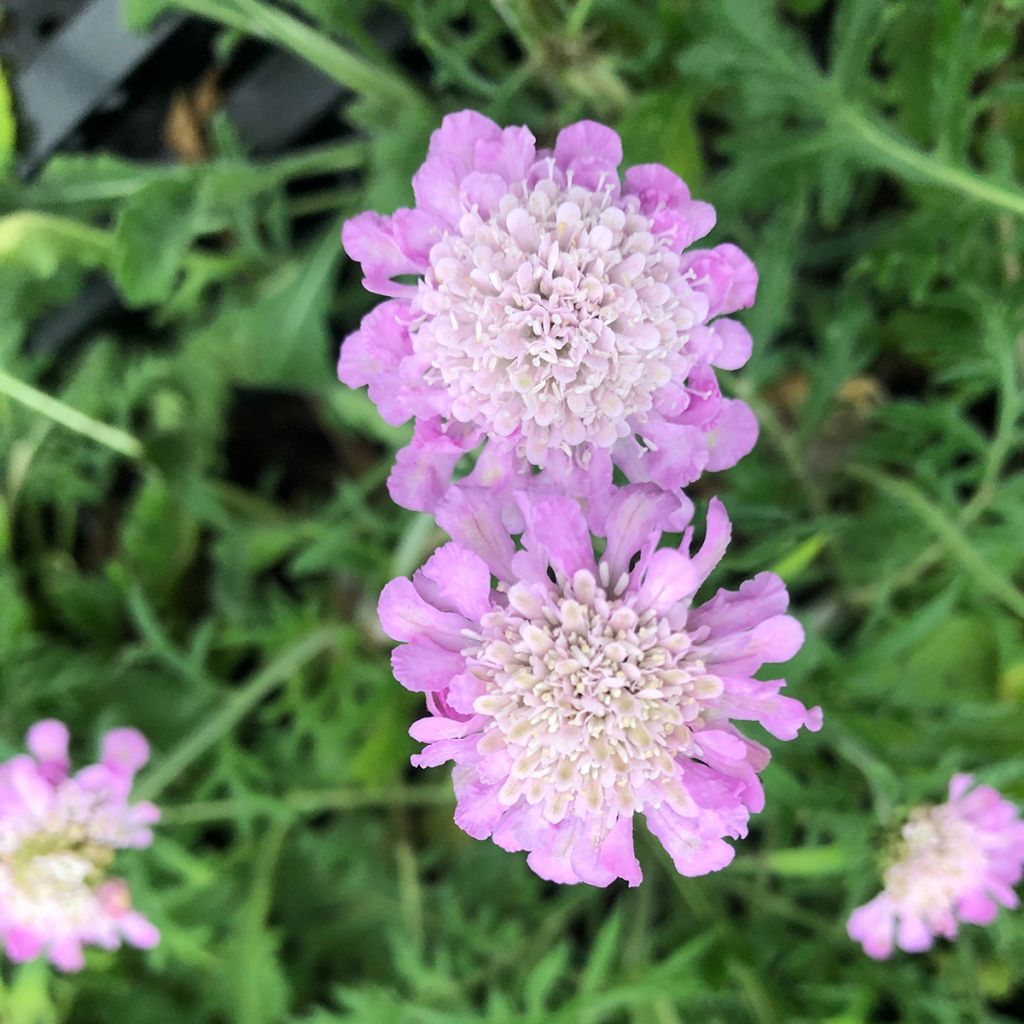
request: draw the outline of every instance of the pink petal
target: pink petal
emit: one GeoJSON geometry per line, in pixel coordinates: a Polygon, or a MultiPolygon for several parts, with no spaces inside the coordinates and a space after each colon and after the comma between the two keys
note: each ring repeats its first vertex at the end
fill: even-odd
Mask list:
{"type": "Polygon", "coordinates": [[[453,432],[445,432],[440,419],[416,421],[412,442],[397,453],[394,466],[388,480],[389,493],[394,501],[403,507],[418,511],[433,511],[450,487],[453,470],[461,458],[477,442],[474,435],[460,436],[453,432]]]}
{"type": "Polygon", "coordinates": [[[688,602],[699,585],[700,579],[690,559],[676,550],[664,548],[653,553],[648,566],[637,598],[639,607],[665,613],[678,602],[688,602]]]}
{"type": "Polygon", "coordinates": [[[658,808],[645,808],[645,815],[648,829],[662,844],[671,857],[676,870],[682,875],[689,877],[698,876],[722,869],[730,864],[735,855],[734,849],[718,835],[702,834],[696,819],[683,817],[664,804],[658,808]]]}
{"type": "Polygon", "coordinates": [[[427,265],[411,258],[401,250],[394,236],[394,229],[391,219],[368,210],[345,222],[342,229],[342,242],[347,254],[362,265],[364,273],[364,287],[379,294],[391,296],[399,296],[416,292],[411,286],[394,284],[391,279],[402,274],[420,274],[427,269],[427,265]]]}
{"type": "Polygon", "coordinates": [[[17,963],[22,963],[35,959],[41,953],[46,940],[37,933],[22,927],[12,927],[5,930],[4,941],[6,951],[11,960],[17,963]]]}
{"type": "Polygon", "coordinates": [[[461,739],[471,732],[479,732],[480,718],[467,721],[461,721],[432,716],[415,721],[409,728],[409,733],[412,738],[425,743],[451,739],[461,739]]]}
{"type": "Polygon", "coordinates": [[[527,553],[531,556],[529,564],[536,575],[545,576],[548,565],[570,578],[578,569],[595,570],[592,539],[588,526],[578,503],[570,498],[560,495],[544,495],[533,492],[521,492],[516,495],[516,501],[525,521],[525,528],[522,541],[527,553]]]}
{"type": "Polygon", "coordinates": [[[467,208],[476,207],[482,217],[486,218],[497,208],[500,201],[510,190],[506,182],[500,175],[475,171],[463,178],[460,184],[460,202],[467,208]]]}
{"type": "Polygon", "coordinates": [[[681,267],[692,271],[696,275],[691,287],[706,295],[709,300],[708,319],[753,305],[758,281],[757,271],[752,262],[738,247],[729,243],[724,243],[708,250],[698,250],[684,255],[681,267]]]}
{"type": "Polygon", "coordinates": [[[403,208],[396,211],[392,218],[392,233],[396,244],[402,253],[410,260],[425,269],[429,264],[429,254],[431,249],[442,237],[447,226],[444,220],[423,210],[403,208]]]}
{"type": "Polygon", "coordinates": [[[103,765],[120,775],[130,778],[149,760],[149,744],[138,730],[131,728],[120,728],[108,732],[103,740],[101,758],[103,765]]]}
{"type": "Polygon", "coordinates": [[[706,467],[709,471],[718,471],[730,468],[751,451],[758,439],[759,427],[753,411],[742,401],[735,399],[722,399],[717,416],[710,426],[706,441],[708,448],[708,459],[706,467]]]}
{"type": "Polygon", "coordinates": [[[159,931],[147,918],[135,911],[130,911],[118,919],[118,926],[126,941],[134,947],[147,950],[154,948],[159,944],[161,936],[159,931]]]}
{"type": "Polygon", "coordinates": [[[847,931],[851,939],[861,944],[868,956],[878,960],[885,959],[892,955],[894,938],[894,912],[888,897],[884,894],[880,894],[871,901],[853,911],[847,923],[847,931]]]}
{"type": "Polygon", "coordinates": [[[49,948],[49,956],[54,965],[64,972],[75,972],[84,967],[85,961],[81,943],[76,937],[63,937],[52,942],[49,948]]]}
{"type": "Polygon", "coordinates": [[[47,719],[35,723],[29,730],[26,740],[27,747],[39,764],[40,772],[50,784],[55,785],[67,776],[70,765],[68,753],[69,735],[67,727],[60,721],[53,719],[47,719]]]}
{"type": "Polygon", "coordinates": [[[451,488],[436,510],[436,522],[458,543],[476,552],[484,561],[491,572],[500,579],[509,580],[513,579],[512,564],[515,546],[501,518],[504,500],[500,494],[486,488],[459,484],[451,488]]]}
{"type": "Polygon", "coordinates": [[[706,579],[722,558],[729,544],[731,537],[731,524],[724,506],[718,498],[712,498],[709,503],[706,520],[706,528],[704,540],[700,548],[690,559],[697,578],[698,585],[706,579]]]}
{"type": "Polygon", "coordinates": [[[421,577],[430,583],[439,600],[433,601],[438,607],[458,612],[472,621],[478,621],[491,607],[490,573],[485,562],[474,552],[454,542],[450,542],[438,548],[416,575],[418,584],[421,577]]]}
{"type": "Polygon", "coordinates": [[[506,811],[505,807],[498,802],[497,795],[501,784],[487,785],[480,783],[474,770],[458,764],[453,770],[453,780],[456,797],[456,804],[454,819],[457,826],[472,837],[480,840],[488,838],[506,811]]]}
{"type": "Polygon", "coordinates": [[[897,945],[906,952],[922,952],[930,948],[934,941],[934,936],[924,921],[911,914],[904,913],[897,926],[897,945]]]}
{"type": "Polygon", "coordinates": [[[620,137],[611,129],[597,122],[584,120],[562,129],[557,136],[554,154],[557,163],[564,171],[572,173],[572,181],[586,188],[596,189],[612,183],[618,185],[617,169],[622,160],[622,146],[620,137]]]}
{"type": "Polygon", "coordinates": [[[713,360],[713,365],[726,370],[737,370],[749,360],[752,350],[752,339],[748,330],[738,321],[723,317],[714,322],[711,328],[722,346],[713,360]]]}
{"type": "Polygon", "coordinates": [[[661,532],[668,520],[679,508],[681,499],[658,488],[648,485],[632,485],[614,490],[609,510],[595,530],[608,539],[602,560],[608,563],[613,580],[628,570],[633,557],[639,553],[641,557],[636,567],[641,572],[654,548],[660,540],[661,532]]]}
{"type": "Polygon", "coordinates": [[[427,640],[421,639],[415,642],[399,646],[392,652],[391,661],[394,676],[401,685],[414,692],[435,691],[443,689],[449,685],[452,678],[465,670],[465,659],[459,654],[445,649],[427,640]]]}
{"type": "Polygon", "coordinates": [[[378,612],[383,630],[393,639],[399,641],[434,642],[439,646],[453,652],[460,652],[467,642],[462,632],[471,624],[461,615],[441,611],[426,603],[408,578],[399,577],[389,582],[382,591],[378,606],[378,612]]]}

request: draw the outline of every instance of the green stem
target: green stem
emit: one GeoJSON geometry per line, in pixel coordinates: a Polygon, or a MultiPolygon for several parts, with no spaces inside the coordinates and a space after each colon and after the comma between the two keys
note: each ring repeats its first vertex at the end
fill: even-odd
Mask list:
{"type": "Polygon", "coordinates": [[[288,49],[322,70],[336,81],[360,95],[378,102],[383,106],[402,106],[418,102],[419,98],[414,88],[400,76],[378,67],[348,51],[301,20],[259,0],[173,0],[174,4],[195,14],[218,21],[247,35],[259,37],[288,49]]]}
{"type": "Polygon", "coordinates": [[[784,849],[737,857],[732,869],[740,871],[765,871],[784,877],[796,878],[800,877],[811,878],[843,873],[848,869],[854,858],[848,849],[837,843],[817,846],[784,849]]]}
{"type": "Polygon", "coordinates": [[[373,790],[350,788],[294,791],[281,796],[267,795],[265,804],[235,799],[203,801],[164,809],[161,821],[162,825],[183,826],[230,820],[244,820],[272,816],[282,807],[291,814],[298,816],[313,815],[330,811],[342,812],[381,807],[419,807],[448,806],[453,799],[450,784],[434,786],[396,787],[373,790]]]}
{"type": "Polygon", "coordinates": [[[581,33],[592,10],[595,0],[576,0],[566,24],[565,33],[570,38],[574,38],[581,33]]]}
{"type": "MultiPolygon", "coordinates": [[[[169,168],[146,164],[135,165],[126,170],[124,177],[99,181],[41,181],[20,192],[20,197],[11,189],[0,188],[0,202],[9,202],[24,207],[72,206],[78,204],[116,203],[130,197],[156,180],[195,181],[217,171],[220,166],[232,166],[233,160],[215,160],[197,167],[174,166],[169,168]]],[[[360,168],[366,161],[367,148],[362,142],[347,142],[333,145],[314,147],[274,160],[257,163],[253,166],[268,188],[296,179],[360,168]]]]}
{"type": "Polygon", "coordinates": [[[1024,191],[1007,187],[969,170],[950,165],[934,155],[923,152],[904,142],[854,107],[843,105],[835,110],[833,118],[838,129],[845,129],[853,133],[865,153],[870,154],[876,163],[902,176],[923,181],[959,193],[984,204],[1024,217],[1024,191]]]}
{"type": "Polygon", "coordinates": [[[891,497],[911,511],[928,526],[950,552],[974,578],[980,584],[1018,616],[1024,619],[1024,594],[976,551],[957,524],[949,519],[931,502],[912,486],[861,465],[848,467],[849,475],[866,483],[891,497]]]}
{"type": "Polygon", "coordinates": [[[140,799],[154,799],[185,770],[232,729],[272,691],[316,657],[336,644],[337,632],[336,627],[326,627],[308,634],[259,672],[226,702],[224,706],[187,737],[148,774],[136,792],[140,799]]]}
{"type": "Polygon", "coordinates": [[[4,394],[32,410],[73,431],[134,460],[141,460],[145,452],[141,441],[127,432],[99,421],[0,370],[0,393],[4,394]]]}

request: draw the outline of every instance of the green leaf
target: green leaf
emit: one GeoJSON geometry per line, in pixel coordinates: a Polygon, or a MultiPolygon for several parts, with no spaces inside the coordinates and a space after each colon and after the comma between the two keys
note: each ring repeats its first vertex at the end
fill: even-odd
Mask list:
{"type": "Polygon", "coordinates": [[[159,180],[150,183],[133,194],[120,209],[115,225],[112,270],[115,282],[130,305],[146,305],[164,301],[170,296],[197,228],[192,188],[189,183],[177,180],[159,180]]]}
{"type": "Polygon", "coordinates": [[[281,264],[278,270],[259,284],[256,294],[228,307],[201,337],[201,344],[224,368],[231,379],[248,385],[317,387],[331,381],[333,375],[328,358],[327,314],[333,290],[335,269],[341,257],[337,228],[331,227],[304,256],[281,264]]]}
{"type": "Polygon", "coordinates": [[[695,100],[692,94],[678,88],[649,94],[637,100],[616,127],[623,139],[626,164],[660,162],[674,171],[695,190],[703,181],[704,167],[700,146],[700,137],[695,124],[695,100]]]}
{"type": "Polygon", "coordinates": [[[538,1014],[551,1006],[551,998],[556,988],[565,975],[569,965],[570,951],[569,944],[563,941],[559,943],[544,956],[531,971],[524,982],[524,1002],[528,1014],[538,1014]]]}
{"type": "Polygon", "coordinates": [[[197,524],[178,496],[160,476],[152,474],[146,479],[129,509],[121,539],[121,559],[132,581],[140,584],[151,598],[158,603],[170,593],[195,556],[198,537],[197,524]]]}

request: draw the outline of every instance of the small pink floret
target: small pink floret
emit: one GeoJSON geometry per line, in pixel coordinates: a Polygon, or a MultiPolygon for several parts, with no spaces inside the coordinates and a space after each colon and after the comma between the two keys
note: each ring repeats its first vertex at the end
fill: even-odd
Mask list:
{"type": "Polygon", "coordinates": [[[577,501],[553,491],[517,491],[509,504],[487,487],[455,487],[438,509],[438,520],[454,540],[438,550],[412,580],[398,578],[386,586],[378,606],[383,627],[399,644],[392,661],[399,683],[425,695],[429,714],[409,731],[426,746],[412,761],[424,768],[454,761],[455,821],[467,833],[511,851],[526,851],[531,869],[550,881],[606,886],[619,877],[636,886],[643,877],[633,849],[634,819],[641,815],[684,875],[698,875],[727,866],[735,852],[726,840],[744,837],[749,816],[765,802],[758,774],[769,761],[768,749],[742,734],[736,723],[755,720],[779,739],[793,739],[800,728],[819,729],[822,713],[780,693],[784,681],[753,678],[763,664],[788,660],[802,644],[802,629],[785,613],[788,601],[783,581],[769,572],[696,606],[694,596],[725,551],[731,527],[721,503],[711,501],[703,544],[691,552],[690,503],[645,484],[610,490],[585,513],[577,501]],[[657,548],[665,530],[685,532],[679,548],[657,548]],[[601,559],[594,558],[594,535],[607,539],[601,559]]]}
{"type": "Polygon", "coordinates": [[[929,950],[937,936],[954,940],[961,922],[986,925],[995,919],[999,906],[1015,907],[1019,901],[1013,888],[1024,876],[1024,824],[1016,807],[989,786],[973,786],[972,776],[959,774],[951,778],[948,801],[942,805],[917,808],[901,830],[899,846],[884,875],[884,890],[852,913],[847,926],[848,934],[874,959],[887,959],[896,948],[913,953],[929,950]]]}
{"type": "Polygon", "coordinates": [[[69,775],[68,729],[55,719],[36,722],[27,735],[28,755],[18,755],[0,765],[0,939],[10,959],[21,962],[45,956],[61,970],[76,971],[84,965],[83,946],[93,945],[116,950],[123,942],[150,949],[160,937],[152,924],[132,908],[127,883],[106,875],[117,849],[148,846],[153,837],[149,827],[159,819],[159,811],[151,802],[127,803],[134,776],[149,757],[148,743],[136,729],[113,729],[103,740],[101,761],[69,775]]]}

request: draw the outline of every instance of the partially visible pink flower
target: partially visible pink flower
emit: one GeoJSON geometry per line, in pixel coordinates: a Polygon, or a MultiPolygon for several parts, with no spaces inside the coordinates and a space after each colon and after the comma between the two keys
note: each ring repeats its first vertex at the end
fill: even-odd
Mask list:
{"type": "Polygon", "coordinates": [[[574,496],[586,496],[619,465],[633,482],[652,482],[673,491],[694,481],[705,470],[727,469],[752,448],[758,424],[745,404],[722,398],[712,367],[736,369],[749,357],[751,342],[746,329],[726,315],[753,304],[758,275],[751,261],[734,245],[688,251],[715,223],[713,207],[692,199],[685,184],[667,168],[654,164],[631,167],[620,182],[621,142],[611,128],[585,120],[560,131],[553,151],[537,150],[526,127],[503,128],[473,110],[447,116],[432,137],[426,161],[413,180],[417,206],[387,217],[368,211],[345,223],[344,248],[363,266],[365,287],[392,299],[373,310],[342,346],[338,376],[351,387],[365,386],[388,423],[416,419],[415,441],[400,454],[389,485],[397,503],[431,512],[443,497],[460,456],[485,444],[504,481],[556,486],[574,496]]]}
{"type": "Polygon", "coordinates": [[[731,529],[722,504],[711,501],[704,541],[692,554],[689,503],[649,485],[631,485],[590,504],[586,516],[577,501],[533,488],[509,501],[483,486],[453,488],[438,511],[438,521],[453,537],[410,579],[394,579],[380,596],[380,616],[385,631],[400,644],[393,653],[394,675],[406,688],[425,693],[429,714],[409,731],[427,746],[412,762],[425,768],[454,760],[455,822],[474,838],[490,838],[507,851],[526,850],[530,868],[548,880],[604,886],[620,876],[634,886],[643,878],[633,850],[633,817],[641,814],[683,875],[698,875],[727,866],[735,852],[726,839],[745,836],[749,816],[765,802],[758,774],[769,760],[769,750],[739,732],[736,721],[755,720],[779,739],[793,739],[801,727],[819,729],[821,713],[779,693],[785,681],[752,678],[765,662],[785,662],[802,646],[800,625],[785,613],[788,597],[781,579],[768,572],[694,607],[694,595],[724,553],[731,529]],[[680,547],[658,549],[663,530],[685,531],[680,547]],[[595,557],[594,535],[605,539],[600,557],[595,557]]]}
{"type": "Polygon", "coordinates": [[[972,787],[972,775],[959,774],[950,779],[948,803],[915,809],[901,831],[899,845],[884,875],[884,889],[879,895],[853,912],[847,926],[850,937],[861,944],[868,955],[876,959],[889,958],[895,945],[906,952],[920,952],[931,948],[935,937],[956,938],[960,921],[987,926],[994,920],[999,906],[1016,907],[1019,902],[1013,888],[1024,876],[1024,825],[1015,806],[989,786],[972,787]]]}
{"type": "Polygon", "coordinates": [[[132,907],[127,883],[107,876],[117,849],[147,847],[152,841],[151,827],[159,818],[159,811],[151,802],[127,803],[134,776],[148,758],[148,743],[135,729],[113,729],[103,740],[101,761],[69,775],[68,729],[58,720],[36,722],[27,735],[28,755],[17,755],[0,766],[0,940],[13,961],[28,961],[46,955],[60,970],[75,971],[84,965],[83,945],[115,949],[124,941],[141,948],[152,948],[159,940],[158,930],[132,907]]]}

